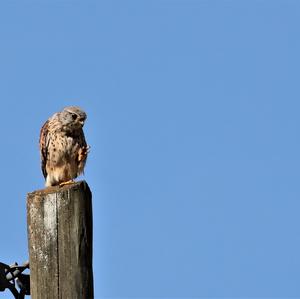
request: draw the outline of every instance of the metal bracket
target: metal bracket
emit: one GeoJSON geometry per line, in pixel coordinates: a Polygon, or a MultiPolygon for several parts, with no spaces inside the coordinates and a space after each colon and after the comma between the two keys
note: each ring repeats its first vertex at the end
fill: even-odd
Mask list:
{"type": "Polygon", "coordinates": [[[21,265],[20,266],[16,263],[15,263],[11,265],[10,266],[0,262],[0,292],[2,292],[8,289],[11,291],[14,296],[15,299],[24,299],[25,295],[30,295],[30,275],[28,274],[23,274],[22,272],[29,268],[29,263],[28,261],[21,265]],[[18,288],[17,290],[16,286],[17,284],[18,288]]]}

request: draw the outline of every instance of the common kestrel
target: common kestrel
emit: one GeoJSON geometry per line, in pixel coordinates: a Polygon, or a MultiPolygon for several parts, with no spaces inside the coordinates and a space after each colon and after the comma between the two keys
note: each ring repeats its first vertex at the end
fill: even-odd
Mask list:
{"type": "Polygon", "coordinates": [[[83,130],[83,126],[87,116],[85,112],[78,107],[71,106],[65,108],[60,112],[56,113],[46,121],[41,130],[39,142],[40,148],[42,171],[46,181],[45,183],[46,187],[50,186],[61,185],[71,182],[78,176],[83,173],[88,153],[89,147],[86,142],[83,130]]]}

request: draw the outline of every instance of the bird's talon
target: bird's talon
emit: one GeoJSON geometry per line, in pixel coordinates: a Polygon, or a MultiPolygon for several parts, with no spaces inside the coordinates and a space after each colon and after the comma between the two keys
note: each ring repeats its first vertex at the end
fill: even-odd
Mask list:
{"type": "Polygon", "coordinates": [[[86,154],[90,153],[91,147],[89,145],[86,149],[86,154]]]}
{"type": "Polygon", "coordinates": [[[63,182],[59,184],[59,187],[62,187],[66,185],[70,185],[74,183],[74,180],[68,180],[70,181],[63,182]]]}

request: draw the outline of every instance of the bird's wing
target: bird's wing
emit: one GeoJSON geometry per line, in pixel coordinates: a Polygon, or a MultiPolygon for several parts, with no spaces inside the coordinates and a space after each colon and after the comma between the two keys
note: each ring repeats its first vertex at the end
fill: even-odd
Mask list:
{"type": "Polygon", "coordinates": [[[45,122],[45,123],[42,127],[40,133],[40,137],[39,141],[41,160],[41,168],[44,176],[46,179],[47,175],[46,167],[48,152],[48,147],[50,138],[49,137],[49,120],[45,122]]]}

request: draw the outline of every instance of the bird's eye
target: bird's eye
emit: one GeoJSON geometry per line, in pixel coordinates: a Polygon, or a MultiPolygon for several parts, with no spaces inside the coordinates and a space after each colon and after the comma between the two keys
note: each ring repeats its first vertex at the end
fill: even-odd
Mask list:
{"type": "Polygon", "coordinates": [[[76,114],[72,114],[72,119],[75,120],[77,119],[77,115],[76,114]]]}

